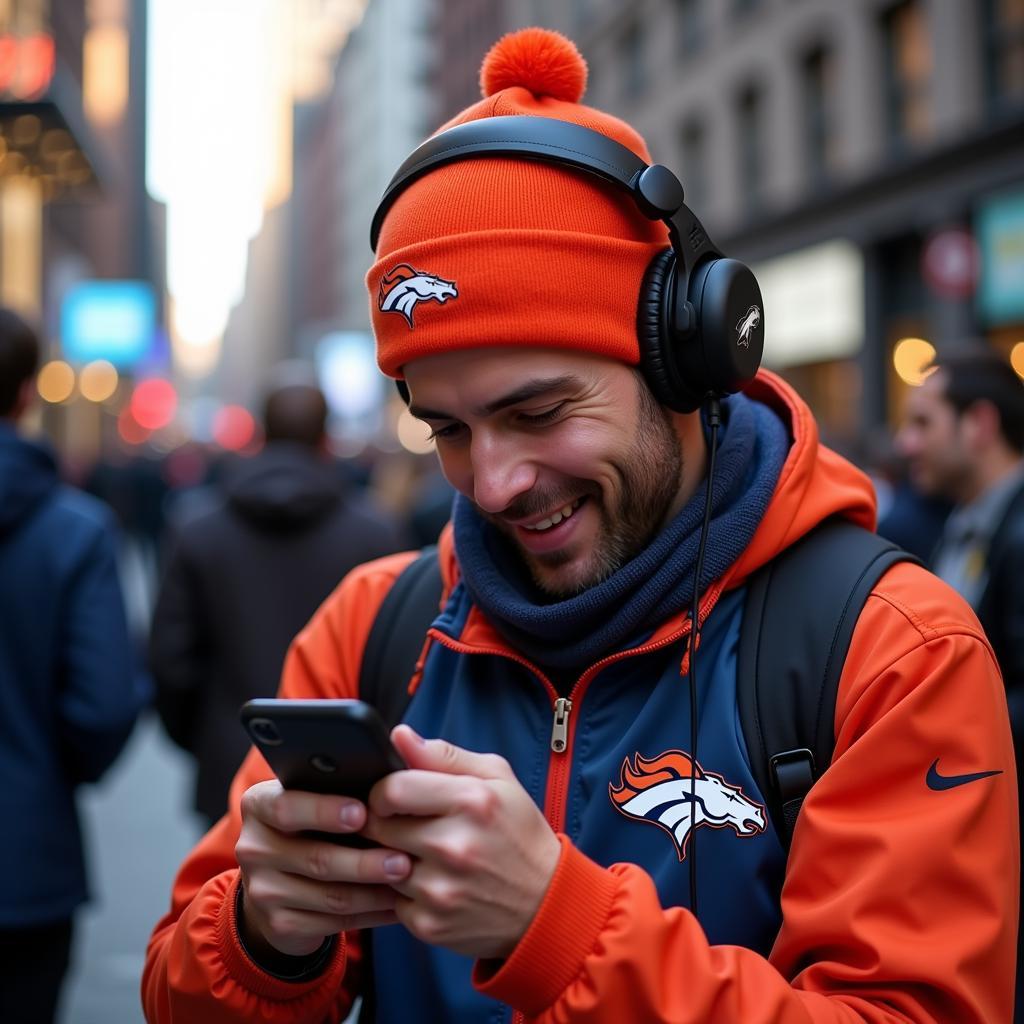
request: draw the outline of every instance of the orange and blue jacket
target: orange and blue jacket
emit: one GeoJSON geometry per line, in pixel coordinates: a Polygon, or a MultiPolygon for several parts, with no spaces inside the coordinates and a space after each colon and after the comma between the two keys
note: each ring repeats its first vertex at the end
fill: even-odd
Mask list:
{"type": "MultiPolygon", "coordinates": [[[[143,1002],[150,1023],[335,1022],[344,1019],[357,995],[373,986],[379,1021],[518,1022],[729,1024],[888,1023],[997,1024],[1011,1021],[1019,873],[1016,778],[1003,686],[990,648],[970,608],[949,588],[915,564],[898,563],[881,578],[860,614],[842,674],[836,708],[834,761],[806,797],[787,858],[754,781],[736,710],[736,652],[745,579],[828,516],[842,515],[870,528],[875,518],[871,485],[864,475],[818,442],[816,424],[802,401],[776,377],[763,371],[747,393],[782,416],[794,440],[769,508],[744,554],[701,598],[699,759],[690,758],[686,652],[689,616],[667,620],[641,645],[606,656],[575,681],[561,751],[551,741],[559,694],[540,670],[506,644],[465,594],[449,532],[442,537],[441,560],[446,593],[419,660],[406,719],[422,733],[506,756],[562,841],[562,857],[535,919],[508,960],[480,963],[419,942],[398,926],[375,930],[369,970],[360,934],[344,934],[324,972],[296,983],[271,976],[251,961],[237,939],[235,912],[238,871],[234,857],[243,791],[271,775],[260,754],[251,752],[233,783],[229,812],[187,858],[174,884],[171,909],[152,933],[143,980],[143,1002]],[[698,916],[689,909],[689,844],[697,842],[698,916]],[[702,811],[693,830],[679,792],[699,788],[702,811]]],[[[292,697],[356,697],[362,647],[383,596],[413,553],[372,562],[349,574],[293,643],[285,665],[281,694],[292,697]]]]}

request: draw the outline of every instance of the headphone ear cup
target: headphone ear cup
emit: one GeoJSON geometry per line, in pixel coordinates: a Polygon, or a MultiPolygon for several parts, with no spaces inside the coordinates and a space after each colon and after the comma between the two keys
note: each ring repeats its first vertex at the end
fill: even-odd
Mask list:
{"type": "Polygon", "coordinates": [[[649,387],[659,403],[679,412],[693,412],[702,403],[702,394],[687,385],[679,376],[677,347],[684,343],[669,326],[674,319],[675,290],[677,286],[675,253],[671,248],[658,254],[649,264],[641,285],[637,315],[637,329],[641,368],[649,387]]]}
{"type": "Polygon", "coordinates": [[[689,379],[701,378],[706,382],[708,392],[720,397],[741,391],[755,376],[761,361],[764,340],[763,301],[755,276],[742,262],[728,258],[717,258],[698,265],[689,286],[689,298],[695,308],[699,331],[699,344],[679,350],[678,369],[689,379]],[[692,360],[699,357],[699,362],[694,366],[692,360]]]}

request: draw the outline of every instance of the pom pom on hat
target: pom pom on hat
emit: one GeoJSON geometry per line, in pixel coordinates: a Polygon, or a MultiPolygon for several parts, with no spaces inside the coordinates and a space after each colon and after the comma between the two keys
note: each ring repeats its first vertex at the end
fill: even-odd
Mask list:
{"type": "Polygon", "coordinates": [[[537,97],[545,96],[571,103],[579,103],[585,91],[587,80],[587,64],[574,43],[562,34],[553,30],[532,27],[505,35],[495,43],[485,57],[480,72],[481,89],[485,98],[511,87],[523,87],[537,97]]]}

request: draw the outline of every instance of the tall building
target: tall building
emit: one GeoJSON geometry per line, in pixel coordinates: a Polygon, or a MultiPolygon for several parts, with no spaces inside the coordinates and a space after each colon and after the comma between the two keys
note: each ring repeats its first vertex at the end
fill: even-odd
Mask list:
{"type": "Polygon", "coordinates": [[[867,428],[895,420],[903,390],[916,369],[900,356],[923,348],[896,348],[901,339],[920,338],[938,347],[975,334],[1008,351],[1024,340],[1024,5],[1017,0],[655,0],[626,4],[610,0],[509,0],[509,27],[541,23],[574,37],[590,64],[589,102],[627,118],[645,135],[654,156],[681,174],[688,202],[726,253],[754,264],[765,292],[766,364],[785,372],[811,401],[830,439],[848,445],[867,428]]]}
{"type": "Polygon", "coordinates": [[[317,103],[300,106],[296,118],[294,191],[290,265],[292,331],[296,355],[316,362],[338,427],[349,439],[375,437],[383,421],[384,403],[391,395],[375,369],[364,276],[373,259],[369,241],[370,220],[390,176],[412,148],[440,122],[432,76],[438,60],[434,34],[439,6],[432,0],[372,0],[336,58],[330,92],[317,103]]]}
{"type": "Polygon", "coordinates": [[[213,374],[199,383],[207,393],[255,407],[272,365],[303,352],[302,325],[310,318],[328,318],[334,312],[333,238],[337,187],[334,141],[337,134],[334,71],[338,53],[364,12],[365,0],[278,0],[273,7],[277,31],[268,48],[286,70],[275,96],[273,148],[280,170],[264,198],[261,228],[248,244],[243,294],[228,316],[220,358],[213,374]]]}
{"type": "Polygon", "coordinates": [[[482,58],[490,47],[509,27],[508,0],[446,0],[442,17],[436,18],[435,35],[437,54],[433,84],[440,120],[445,121],[458,112],[481,98],[479,75],[482,58]]]}
{"type": "MultiPolygon", "coordinates": [[[[69,291],[87,280],[140,279],[158,307],[162,289],[162,263],[154,250],[153,231],[161,216],[145,191],[146,0],[0,0],[0,302],[13,306],[41,325],[48,356],[65,356],[68,339],[62,336],[62,310],[69,291]]],[[[108,404],[84,398],[76,386],[62,402],[47,409],[48,428],[67,451],[86,458],[94,455],[113,418],[108,404]]],[[[76,371],[91,357],[81,350],[69,357],[76,371]]]]}
{"type": "Polygon", "coordinates": [[[363,277],[372,259],[369,243],[370,218],[391,175],[412,148],[439,123],[436,103],[430,84],[436,57],[432,36],[436,8],[432,0],[373,0],[338,59],[336,87],[344,114],[338,121],[339,186],[343,189],[339,223],[338,303],[342,327],[351,330],[368,329],[370,323],[363,277]]]}

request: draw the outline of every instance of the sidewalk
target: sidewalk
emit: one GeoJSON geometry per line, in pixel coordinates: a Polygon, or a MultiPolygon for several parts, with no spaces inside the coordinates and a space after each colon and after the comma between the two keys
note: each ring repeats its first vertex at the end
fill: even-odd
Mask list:
{"type": "Polygon", "coordinates": [[[188,759],[167,740],[155,718],[147,715],[139,722],[126,750],[100,786],[88,788],[81,796],[82,818],[94,900],[77,918],[72,970],[65,988],[60,1024],[143,1024],[139,992],[139,984],[147,939],[156,921],[166,912],[172,880],[180,862],[201,833],[198,819],[189,811],[191,772],[188,759]]]}

